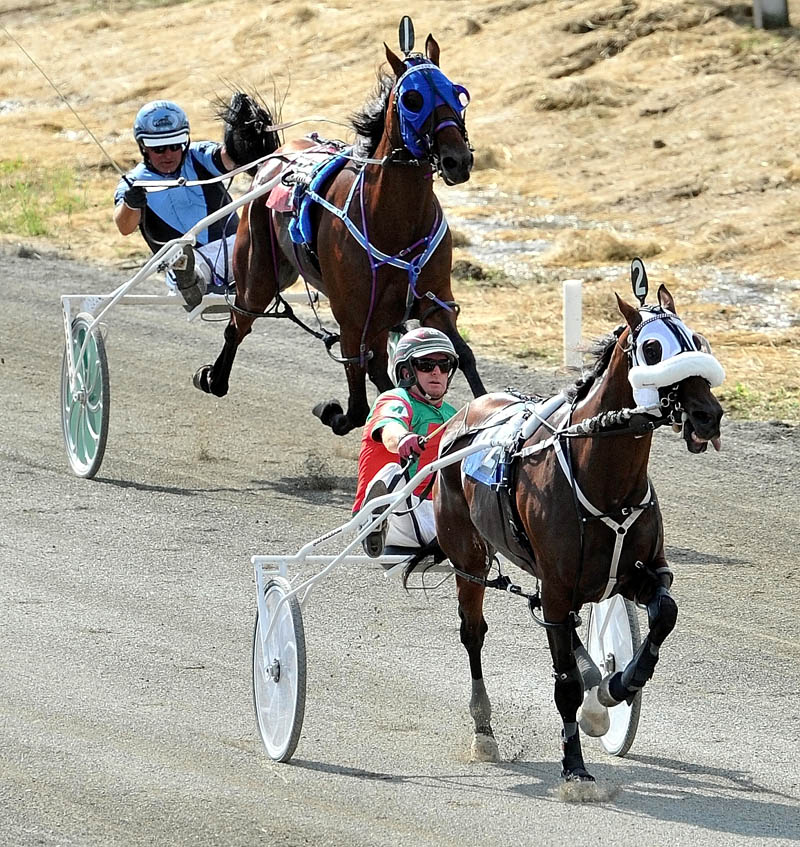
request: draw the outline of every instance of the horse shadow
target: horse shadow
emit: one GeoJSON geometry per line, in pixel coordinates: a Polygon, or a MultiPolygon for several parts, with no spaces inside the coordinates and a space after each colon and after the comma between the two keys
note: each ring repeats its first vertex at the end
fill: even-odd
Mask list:
{"type": "MultiPolygon", "coordinates": [[[[749,776],[746,771],[712,766],[660,757],[630,755],[625,759],[617,759],[614,764],[592,763],[592,769],[598,779],[598,785],[607,798],[600,802],[604,809],[622,814],[692,825],[707,830],[757,839],[759,843],[775,837],[800,841],[800,797],[764,786],[749,776]]],[[[562,784],[553,778],[553,762],[506,761],[487,767],[477,765],[474,773],[428,774],[422,773],[404,774],[370,770],[309,760],[293,759],[293,767],[365,781],[383,781],[396,785],[407,784],[458,792],[459,798],[472,791],[480,801],[489,792],[499,796],[508,793],[543,802],[562,803],[558,790],[562,784]],[[496,769],[503,771],[511,780],[511,784],[498,785],[496,769]]]]}
{"type": "Polygon", "coordinates": [[[301,475],[299,476],[286,476],[275,479],[265,480],[251,480],[261,490],[268,490],[286,496],[303,500],[315,505],[344,506],[348,507],[352,506],[357,481],[355,477],[301,475]]]}
{"type": "MultiPolygon", "coordinates": [[[[591,768],[600,786],[604,786],[610,798],[602,805],[625,814],[691,825],[708,830],[758,839],[758,843],[777,837],[800,841],[800,796],[771,788],[757,782],[744,771],[654,756],[629,755],[624,759],[617,759],[613,765],[593,762],[591,768]]],[[[512,773],[534,777],[535,781],[520,782],[507,790],[532,798],[553,797],[552,763],[531,763],[509,762],[498,765],[512,773]]]]}
{"type": "Polygon", "coordinates": [[[673,546],[667,546],[665,550],[668,561],[687,563],[691,563],[695,565],[713,565],[715,564],[736,566],[750,564],[749,560],[735,557],[698,551],[693,549],[673,546]]]}
{"type": "Polygon", "coordinates": [[[189,497],[203,496],[218,493],[254,493],[270,491],[290,497],[301,499],[316,505],[351,506],[357,480],[353,477],[304,476],[284,477],[273,480],[252,479],[250,486],[240,486],[226,487],[221,486],[192,488],[152,484],[106,477],[96,477],[94,482],[125,489],[130,488],[138,491],[171,494],[176,496],[189,497]]]}

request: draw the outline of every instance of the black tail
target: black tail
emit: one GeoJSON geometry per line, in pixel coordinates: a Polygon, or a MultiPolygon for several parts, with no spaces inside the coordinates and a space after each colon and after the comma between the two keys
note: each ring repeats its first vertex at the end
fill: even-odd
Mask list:
{"type": "MultiPolygon", "coordinates": [[[[239,166],[246,165],[272,153],[280,146],[281,140],[277,131],[270,129],[274,124],[273,115],[264,102],[240,91],[235,91],[228,105],[223,105],[217,115],[225,124],[224,142],[227,153],[239,166]]],[[[255,166],[247,171],[253,175],[256,170],[255,166]]]]}
{"type": "Polygon", "coordinates": [[[438,543],[438,539],[434,539],[419,550],[405,567],[403,571],[402,583],[404,588],[408,588],[407,583],[410,576],[414,571],[418,570],[423,573],[429,568],[444,561],[446,557],[438,543]]]}

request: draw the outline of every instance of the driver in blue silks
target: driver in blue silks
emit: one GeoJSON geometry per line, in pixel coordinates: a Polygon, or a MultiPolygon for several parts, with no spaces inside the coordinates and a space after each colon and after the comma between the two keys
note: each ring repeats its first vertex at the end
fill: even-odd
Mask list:
{"type": "MultiPolygon", "coordinates": [[[[136,116],[132,130],[143,160],[121,179],[115,192],[114,222],[124,236],[138,229],[154,253],[167,241],[182,236],[203,218],[232,201],[222,182],[191,186],[180,186],[154,191],[133,183],[137,181],[161,182],[182,178],[189,181],[206,180],[226,173],[274,151],[278,145],[277,133],[264,130],[272,124],[271,114],[248,96],[236,91],[224,116],[226,128],[224,143],[190,141],[189,121],[183,109],[172,101],[160,100],[145,104],[136,116]]],[[[168,271],[167,284],[182,295],[189,311],[200,304],[204,293],[224,293],[233,282],[232,251],[239,219],[235,211],[197,234],[195,248],[185,247],[186,267],[168,271]]]]}

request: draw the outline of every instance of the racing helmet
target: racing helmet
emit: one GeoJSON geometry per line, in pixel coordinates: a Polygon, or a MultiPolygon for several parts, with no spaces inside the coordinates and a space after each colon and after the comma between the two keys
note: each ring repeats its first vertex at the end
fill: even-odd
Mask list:
{"type": "MultiPolygon", "coordinates": [[[[450,340],[442,331],[429,327],[419,327],[406,333],[399,339],[391,357],[390,368],[390,374],[395,385],[399,387],[409,387],[417,381],[413,373],[413,368],[408,367],[412,374],[408,377],[403,376],[403,366],[410,366],[412,359],[419,358],[434,353],[445,353],[457,366],[459,361],[454,346],[450,340]]],[[[448,388],[455,371],[453,367],[448,377],[448,388]]]]}
{"type": "Polygon", "coordinates": [[[140,108],[133,123],[134,137],[143,153],[146,148],[174,144],[187,144],[189,140],[189,121],[184,111],[174,102],[163,100],[149,102],[140,108]]]}

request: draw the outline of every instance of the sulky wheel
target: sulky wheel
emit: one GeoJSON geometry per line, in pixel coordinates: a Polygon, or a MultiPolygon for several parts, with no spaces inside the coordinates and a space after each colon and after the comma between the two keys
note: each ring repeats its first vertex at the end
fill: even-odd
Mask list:
{"type": "Polygon", "coordinates": [[[88,330],[93,320],[91,315],[81,313],[72,322],[71,341],[76,368],[76,383],[71,387],[66,349],[62,363],[61,388],[61,413],[63,434],[69,463],[74,473],[82,478],[91,478],[96,474],[103,460],[108,431],[110,395],[108,365],[103,338],[98,327],[88,330]],[[88,339],[83,354],[79,355],[88,334],[88,339]]]}
{"type": "MultiPolygon", "coordinates": [[[[586,648],[604,677],[618,670],[623,670],[642,642],[635,605],[621,596],[617,595],[590,607],[586,648]]],[[[624,756],[630,748],[636,735],[641,707],[641,691],[638,691],[630,705],[624,702],[609,709],[610,726],[608,732],[600,738],[602,745],[609,754],[616,756],[624,756]]]]}
{"type": "Polygon", "coordinates": [[[306,658],[304,634],[300,605],[296,597],[292,596],[278,608],[279,602],[291,589],[285,578],[275,577],[267,583],[265,590],[266,621],[261,621],[258,612],[255,623],[253,645],[253,694],[257,724],[261,738],[269,756],[276,761],[285,762],[291,758],[299,739],[304,716],[306,688],[306,658]],[[275,623],[265,645],[262,640],[274,618],[275,623]]]}

